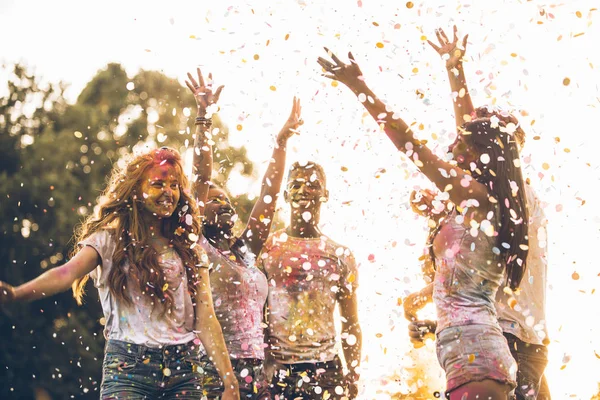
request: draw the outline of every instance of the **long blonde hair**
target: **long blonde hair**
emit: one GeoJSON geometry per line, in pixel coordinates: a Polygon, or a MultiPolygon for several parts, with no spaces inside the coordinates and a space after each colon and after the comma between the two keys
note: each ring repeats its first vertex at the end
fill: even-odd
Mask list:
{"type": "MultiPolygon", "coordinates": [[[[76,232],[74,254],[79,250],[77,243],[104,229],[109,229],[112,237],[116,242],[116,247],[113,257],[113,267],[109,273],[107,283],[112,294],[118,301],[130,305],[134,302],[128,295],[128,282],[137,285],[143,295],[153,296],[153,307],[161,306],[161,316],[173,308],[173,298],[165,286],[166,280],[162,269],[159,265],[157,252],[150,243],[150,228],[142,217],[141,182],[146,171],[156,165],[168,163],[178,171],[178,179],[181,190],[181,195],[175,211],[169,218],[162,219],[162,235],[168,240],[180,257],[186,271],[189,293],[194,298],[200,260],[197,252],[194,248],[196,239],[201,233],[201,226],[197,204],[191,195],[189,182],[183,170],[180,153],[175,150],[164,147],[134,157],[124,168],[114,167],[107,186],[100,198],[96,213],[85,220],[76,232]],[[127,264],[128,268],[127,274],[124,268],[127,264]]],[[[74,299],[81,305],[88,274],[74,282],[72,286],[74,299]]]]}

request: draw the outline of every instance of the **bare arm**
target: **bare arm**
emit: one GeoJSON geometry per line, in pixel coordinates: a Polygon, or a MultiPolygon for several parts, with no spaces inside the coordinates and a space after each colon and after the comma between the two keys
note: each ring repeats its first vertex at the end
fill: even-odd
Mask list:
{"type": "Polygon", "coordinates": [[[0,281],[0,303],[6,302],[17,301],[28,302],[51,296],[65,291],[71,288],[72,283],[77,279],[82,277],[91,272],[101,261],[100,257],[94,248],[87,246],[79,251],[73,258],[63,265],[49,270],[32,280],[19,286],[15,287],[0,281]]]}
{"type": "Polygon", "coordinates": [[[292,110],[288,119],[279,133],[276,142],[269,165],[262,180],[261,193],[254,206],[247,225],[242,235],[243,238],[248,238],[248,242],[251,249],[254,254],[259,254],[269,234],[275,212],[278,197],[285,172],[286,152],[287,140],[295,133],[302,122],[300,116],[301,111],[300,100],[294,97],[292,110]]]}
{"type": "Polygon", "coordinates": [[[210,359],[214,364],[224,385],[225,390],[222,398],[239,399],[239,384],[233,372],[231,363],[225,343],[220,325],[215,314],[212,299],[210,284],[209,272],[207,268],[200,268],[199,273],[199,279],[196,297],[196,307],[195,332],[205,348],[210,359]]]}
{"type": "Polygon", "coordinates": [[[474,111],[474,107],[467,87],[462,61],[465,53],[468,35],[463,38],[461,47],[457,34],[457,27],[453,26],[454,37],[451,43],[441,28],[435,31],[440,45],[439,47],[431,41],[428,42],[436,52],[446,59],[446,66],[453,99],[456,126],[459,127],[471,120],[471,116],[474,111]]]}
{"type": "Polygon", "coordinates": [[[412,293],[404,299],[403,305],[405,317],[410,321],[414,321],[418,320],[416,313],[420,310],[427,304],[433,301],[432,297],[433,293],[433,283],[430,283],[424,288],[417,292],[412,293]]]}
{"type": "Polygon", "coordinates": [[[188,73],[189,82],[186,79],[186,84],[193,94],[196,100],[197,106],[196,128],[194,137],[193,158],[193,173],[197,175],[192,184],[193,192],[198,202],[200,215],[204,215],[204,208],[207,200],[210,180],[212,175],[212,168],[213,164],[211,127],[212,121],[206,118],[207,108],[218,101],[221,92],[224,86],[218,87],[215,93],[212,92],[212,74],[209,74],[207,83],[205,83],[199,67],[197,68],[198,80],[197,82],[192,75],[188,73]]]}
{"type": "Polygon", "coordinates": [[[319,57],[319,63],[329,74],[324,76],[342,82],[356,94],[365,96],[363,105],[371,115],[382,127],[386,134],[393,143],[397,149],[405,153],[428,179],[434,183],[440,191],[448,192],[451,201],[459,206],[464,200],[475,199],[482,206],[481,211],[490,209],[487,190],[485,186],[472,179],[467,172],[441,159],[434,154],[419,140],[415,138],[414,134],[407,124],[400,118],[396,118],[393,112],[387,109],[386,105],[379,99],[365,83],[362,74],[351,53],[349,53],[350,64],[346,65],[334,55],[330,53],[335,64],[319,57]]]}
{"type": "Polygon", "coordinates": [[[358,370],[360,365],[362,346],[362,333],[358,318],[356,290],[352,290],[352,293],[344,293],[337,297],[342,324],[342,334],[347,334],[349,339],[351,336],[357,340],[354,344],[349,344],[347,339],[342,341],[342,347],[348,371],[348,381],[355,386],[356,381],[358,381],[359,375],[358,370]]]}

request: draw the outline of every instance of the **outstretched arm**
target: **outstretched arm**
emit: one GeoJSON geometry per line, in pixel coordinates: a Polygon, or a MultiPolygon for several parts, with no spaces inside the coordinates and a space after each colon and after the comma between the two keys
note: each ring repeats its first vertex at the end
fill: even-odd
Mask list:
{"type": "Polygon", "coordinates": [[[81,249],[74,257],[62,266],[50,269],[34,279],[17,287],[14,287],[4,282],[0,282],[0,304],[16,301],[20,301],[27,302],[54,295],[68,290],[76,279],[80,278],[91,272],[101,261],[99,256],[94,248],[87,246],[81,249]]]}
{"type": "Polygon", "coordinates": [[[195,331],[206,351],[208,356],[215,366],[224,385],[223,399],[239,400],[239,384],[236,377],[233,372],[230,359],[222,333],[221,327],[216,317],[214,310],[210,285],[209,273],[207,268],[200,268],[196,299],[196,307],[195,331]]]}
{"type": "Polygon", "coordinates": [[[248,238],[248,242],[251,249],[254,254],[259,254],[269,234],[276,207],[276,205],[285,171],[286,153],[287,140],[297,131],[298,127],[302,124],[300,100],[294,97],[292,109],[288,118],[277,137],[275,146],[269,164],[262,181],[261,192],[254,206],[247,225],[241,237],[248,238]]]}
{"type": "Polygon", "coordinates": [[[467,87],[462,60],[465,54],[468,35],[465,35],[460,44],[457,34],[457,27],[453,26],[453,32],[454,36],[451,42],[442,29],[436,29],[436,35],[439,42],[439,47],[428,39],[428,42],[431,46],[446,62],[446,66],[453,99],[456,126],[459,127],[471,120],[471,116],[474,110],[473,104],[467,87]]]}
{"type": "Polygon", "coordinates": [[[441,159],[432,153],[424,143],[415,138],[414,134],[407,124],[400,118],[396,118],[393,113],[372,91],[366,84],[361,71],[351,53],[347,54],[350,60],[350,65],[345,64],[337,57],[326,49],[335,63],[333,63],[323,58],[318,59],[319,64],[328,72],[325,76],[342,82],[356,94],[363,105],[371,115],[382,127],[386,134],[398,149],[406,154],[428,179],[434,183],[440,191],[448,192],[451,201],[459,206],[464,200],[475,199],[485,210],[489,209],[488,193],[486,187],[476,181],[465,171],[441,159]]]}
{"type": "Polygon", "coordinates": [[[197,68],[198,81],[189,73],[187,74],[190,81],[186,80],[186,84],[194,95],[197,105],[197,115],[195,123],[196,128],[194,137],[193,158],[193,173],[197,176],[193,181],[193,191],[199,206],[200,215],[204,215],[204,209],[207,199],[213,164],[212,151],[211,119],[206,118],[207,110],[210,105],[217,103],[221,92],[224,86],[219,86],[213,94],[212,89],[212,74],[208,74],[208,82],[205,84],[200,68],[197,68]]]}

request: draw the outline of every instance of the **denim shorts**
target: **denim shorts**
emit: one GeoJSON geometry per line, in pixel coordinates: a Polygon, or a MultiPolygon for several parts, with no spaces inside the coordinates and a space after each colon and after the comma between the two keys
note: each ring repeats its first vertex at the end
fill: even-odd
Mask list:
{"type": "Polygon", "coordinates": [[[177,345],[168,345],[161,348],[152,348],[116,340],[109,339],[106,344],[102,372],[102,379],[100,395],[100,400],[121,399],[200,399],[202,395],[202,376],[197,366],[199,359],[198,347],[192,343],[177,345]]]}
{"type": "Polygon", "coordinates": [[[445,328],[437,334],[436,350],[439,363],[445,372],[447,384],[446,391],[449,392],[469,382],[480,381],[487,379],[491,379],[510,386],[512,391],[516,386],[516,375],[517,365],[509,350],[506,339],[499,328],[491,325],[466,325],[445,328]]]}
{"type": "MultiPolygon", "coordinates": [[[[232,368],[239,383],[240,400],[267,400],[271,398],[268,384],[263,367],[263,360],[252,358],[243,358],[241,359],[231,359],[232,368]]],[[[203,374],[203,380],[202,385],[204,393],[207,399],[219,399],[224,389],[223,384],[214,365],[207,355],[203,355],[200,360],[199,367],[203,374]]]]}

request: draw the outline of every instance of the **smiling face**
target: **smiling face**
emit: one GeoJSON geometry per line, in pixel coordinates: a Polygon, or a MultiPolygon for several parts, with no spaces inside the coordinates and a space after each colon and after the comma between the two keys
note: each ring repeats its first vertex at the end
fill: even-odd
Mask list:
{"type": "Polygon", "coordinates": [[[143,176],[140,190],[141,190],[142,203],[145,211],[161,218],[168,218],[175,212],[181,195],[180,180],[180,171],[174,166],[168,163],[161,165],[155,165],[146,171],[143,176]]]}
{"type": "Polygon", "coordinates": [[[325,187],[325,178],[320,170],[316,168],[304,168],[300,167],[293,170],[289,175],[285,193],[285,197],[286,201],[291,203],[293,210],[298,208],[303,210],[312,208],[319,205],[328,199],[328,192],[325,187]]]}
{"type": "Polygon", "coordinates": [[[225,191],[220,188],[210,188],[208,194],[208,199],[204,209],[205,220],[204,224],[209,227],[218,228],[224,230],[229,230],[233,228],[237,215],[225,191]]]}

